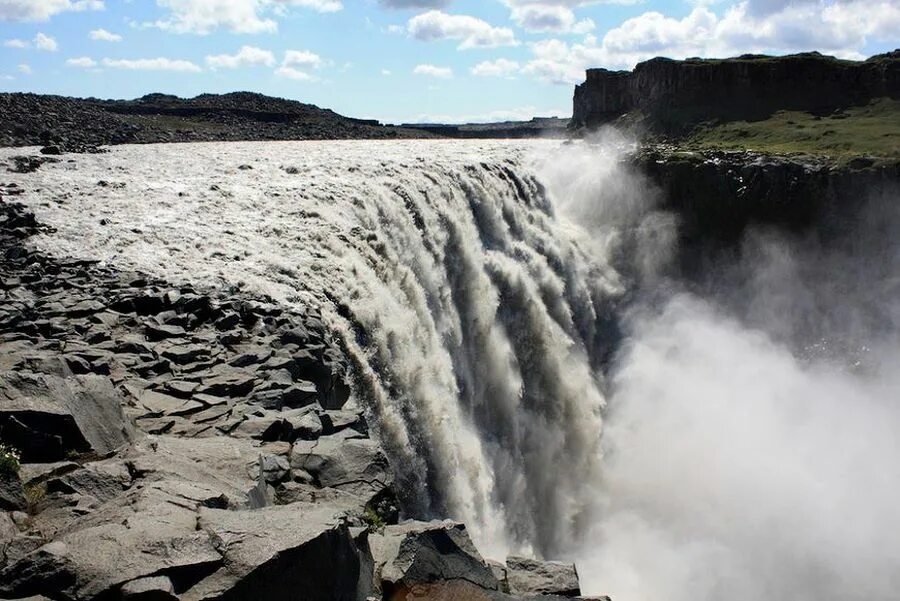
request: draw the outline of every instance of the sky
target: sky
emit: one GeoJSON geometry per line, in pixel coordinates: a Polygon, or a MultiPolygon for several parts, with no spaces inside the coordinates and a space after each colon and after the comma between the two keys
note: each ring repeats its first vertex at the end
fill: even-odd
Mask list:
{"type": "Polygon", "coordinates": [[[572,86],[583,81],[585,68],[630,69],[639,61],[655,57],[724,57],[750,52],[776,54],[815,50],[845,58],[859,59],[900,47],[900,0],[352,0],[0,0],[0,91],[20,91],[106,98],[135,98],[154,91],[185,96],[246,90],[312,103],[349,116],[378,119],[385,123],[491,121],[571,114],[572,86]]]}

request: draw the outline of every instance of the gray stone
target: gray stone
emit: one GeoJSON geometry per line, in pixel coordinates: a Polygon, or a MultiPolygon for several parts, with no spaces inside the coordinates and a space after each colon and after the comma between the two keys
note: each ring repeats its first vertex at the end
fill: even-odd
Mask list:
{"type": "Polygon", "coordinates": [[[322,437],[315,441],[296,441],[291,453],[291,468],[305,471],[314,477],[316,482],[323,487],[332,487],[364,497],[372,497],[392,485],[393,477],[387,459],[376,442],[366,438],[347,436],[346,431],[332,436],[322,437]]]}
{"type": "Polygon", "coordinates": [[[126,583],[120,589],[121,596],[124,601],[177,601],[178,597],[175,594],[175,588],[170,578],[166,576],[154,576],[134,580],[126,583]]]}
{"type": "Polygon", "coordinates": [[[491,591],[499,591],[500,584],[490,566],[485,563],[472,542],[464,525],[450,521],[412,522],[386,527],[379,533],[370,534],[369,542],[374,561],[374,576],[384,598],[390,599],[415,585],[447,581],[465,581],[479,588],[491,591]]]}
{"type": "Polygon", "coordinates": [[[290,506],[267,507],[253,511],[200,510],[199,526],[222,550],[224,562],[221,568],[180,595],[182,601],[264,599],[268,601],[292,601],[299,598],[310,601],[329,600],[364,601],[371,593],[370,562],[367,549],[354,540],[348,528],[336,514],[337,507],[295,504],[290,506]]]}
{"type": "Polygon", "coordinates": [[[543,561],[520,557],[509,557],[506,562],[509,587],[511,593],[517,595],[542,595],[547,594],[568,597],[576,597],[580,595],[580,585],[575,565],[566,563],[543,561]]]}
{"type": "Polygon", "coordinates": [[[25,509],[26,503],[22,482],[18,473],[5,471],[0,471],[0,510],[11,511],[25,509]]]}
{"type": "Polygon", "coordinates": [[[69,452],[92,452],[102,455],[112,452],[128,442],[132,431],[122,412],[122,399],[108,378],[100,376],[76,376],[64,379],[53,376],[18,372],[0,374],[0,424],[6,441],[19,449],[25,462],[49,462],[63,460],[69,452]]]}
{"type": "Polygon", "coordinates": [[[319,438],[323,431],[323,426],[322,421],[315,411],[310,408],[308,409],[298,409],[286,411],[281,414],[290,429],[290,436],[291,440],[299,439],[304,440],[315,440],[319,438]]]}

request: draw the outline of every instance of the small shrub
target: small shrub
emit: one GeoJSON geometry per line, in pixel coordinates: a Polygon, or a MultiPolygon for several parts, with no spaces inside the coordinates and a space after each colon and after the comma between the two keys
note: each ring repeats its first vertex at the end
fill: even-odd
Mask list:
{"type": "Polygon", "coordinates": [[[373,507],[366,507],[362,516],[362,520],[371,530],[378,531],[383,530],[386,525],[385,521],[373,507]]]}
{"type": "Polygon", "coordinates": [[[47,489],[45,484],[39,484],[35,485],[27,486],[24,489],[24,494],[26,502],[26,512],[30,515],[36,515],[39,511],[40,505],[45,498],[47,493],[47,489]]]}
{"type": "Polygon", "coordinates": [[[2,443],[0,443],[0,474],[17,474],[20,468],[20,454],[17,450],[10,446],[2,443]]]}

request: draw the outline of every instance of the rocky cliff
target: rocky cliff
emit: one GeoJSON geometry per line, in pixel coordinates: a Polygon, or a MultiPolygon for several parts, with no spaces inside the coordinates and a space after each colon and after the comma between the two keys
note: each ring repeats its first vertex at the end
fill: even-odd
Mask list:
{"type": "Polygon", "coordinates": [[[640,63],[631,72],[588,69],[584,83],[575,89],[572,126],[576,128],[597,126],[617,119],[627,114],[645,123],[650,129],[663,133],[681,133],[698,122],[711,120],[762,119],[779,110],[793,110],[829,112],[837,108],[862,104],[879,97],[900,98],[900,50],[861,61],[841,60],[814,52],[780,57],[748,55],[723,60],[701,59],[674,60],[659,58],[640,63]]]}

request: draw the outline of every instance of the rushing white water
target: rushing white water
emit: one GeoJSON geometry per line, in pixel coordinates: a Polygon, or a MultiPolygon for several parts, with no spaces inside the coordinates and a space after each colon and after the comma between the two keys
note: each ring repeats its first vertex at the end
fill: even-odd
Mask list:
{"type": "MultiPolygon", "coordinates": [[[[563,146],[556,142],[419,141],[195,144],[118,147],[104,155],[82,155],[28,175],[3,174],[30,192],[22,199],[59,232],[37,242],[53,252],[88,257],[166,277],[264,292],[285,303],[320,303],[358,363],[357,396],[393,461],[407,510],[415,516],[451,516],[467,522],[484,554],[500,558],[510,550],[577,559],[586,591],[626,601],[749,599],[892,599],[899,586],[900,485],[895,460],[900,454],[899,297],[898,205],[877,206],[868,226],[852,230],[847,245],[826,251],[811,243],[763,235],[748,240],[743,263],[723,267],[721,284],[697,293],[662,275],[675,250],[675,218],[656,210],[657,193],[641,176],[622,167],[612,146],[563,146]],[[868,359],[846,370],[846,356],[797,349],[813,335],[826,342],[865,341],[868,359]]],[[[18,152],[0,149],[0,159],[18,152]]]]}
{"type": "Polygon", "coordinates": [[[78,156],[74,162],[46,166],[22,184],[42,188],[32,199],[39,217],[60,230],[41,242],[60,252],[94,257],[179,280],[190,279],[251,287],[287,302],[319,302],[345,337],[361,371],[359,392],[373,415],[371,421],[392,458],[407,511],[414,516],[452,516],[468,523],[486,553],[502,557],[507,550],[560,552],[582,526],[599,477],[602,392],[596,365],[600,324],[597,309],[620,291],[614,274],[567,233],[533,171],[531,156],[556,149],[560,144],[458,143],[454,142],[213,144],[114,148],[108,155],[78,156]]]}

